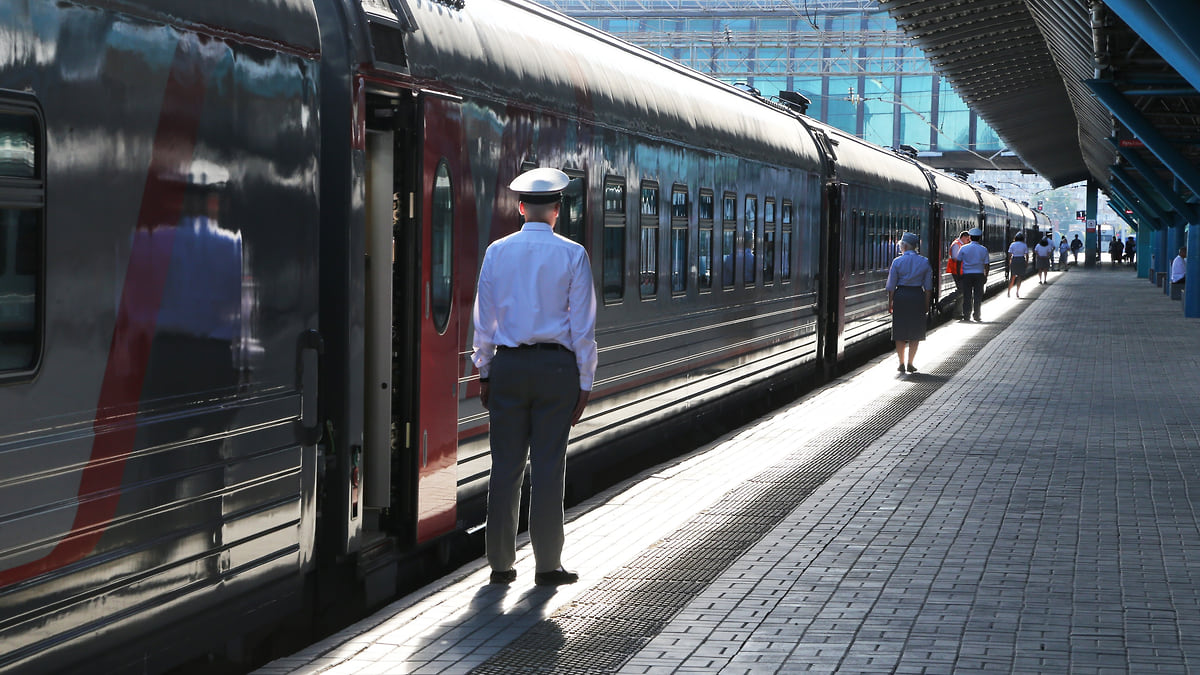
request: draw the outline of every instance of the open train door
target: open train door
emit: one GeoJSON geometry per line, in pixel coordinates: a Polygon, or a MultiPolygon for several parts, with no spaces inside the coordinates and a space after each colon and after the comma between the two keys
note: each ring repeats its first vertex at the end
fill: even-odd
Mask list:
{"type": "Polygon", "coordinates": [[[420,234],[420,288],[418,327],[419,379],[415,433],[412,438],[416,452],[416,541],[420,543],[456,529],[457,473],[457,429],[461,348],[460,312],[454,305],[459,284],[474,282],[474,270],[456,269],[455,249],[469,243],[455,235],[463,229],[455,226],[468,210],[462,204],[471,193],[465,169],[461,98],[424,91],[418,96],[420,163],[417,203],[420,234]]]}

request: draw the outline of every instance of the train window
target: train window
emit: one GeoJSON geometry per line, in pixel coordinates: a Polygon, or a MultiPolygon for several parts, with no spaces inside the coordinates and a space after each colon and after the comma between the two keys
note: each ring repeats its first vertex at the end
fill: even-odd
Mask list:
{"type": "Polygon", "coordinates": [[[12,373],[29,372],[37,367],[42,339],[41,328],[43,253],[43,212],[45,200],[44,167],[44,145],[40,118],[32,107],[13,101],[0,101],[0,254],[0,370],[12,373]]]}
{"type": "Polygon", "coordinates": [[[699,221],[698,236],[698,282],[701,290],[710,290],[712,286],[714,197],[711,191],[701,190],[699,197],[698,216],[699,221]]]}
{"type": "Polygon", "coordinates": [[[558,223],[556,229],[560,234],[586,247],[585,218],[585,177],[581,172],[564,169],[570,180],[563,192],[563,196],[558,223]]]}
{"type": "Polygon", "coordinates": [[[450,173],[447,162],[442,159],[437,168],[434,179],[431,209],[431,250],[430,287],[432,318],[437,332],[442,335],[447,327],[452,306],[453,258],[453,197],[450,173]]]}
{"type": "Polygon", "coordinates": [[[793,237],[792,205],[790,201],[784,200],[781,205],[780,273],[782,281],[786,283],[792,280],[791,249],[791,244],[793,237]]]}
{"type": "Polygon", "coordinates": [[[659,194],[659,186],[644,181],[641,188],[640,249],[640,259],[639,278],[640,294],[643,299],[654,298],[657,294],[658,284],[657,273],[659,194]]]}
{"type": "Polygon", "coordinates": [[[7,113],[0,113],[0,176],[15,178],[36,179],[39,171],[36,148],[39,134],[37,118],[31,114],[7,113]]]}
{"type": "Polygon", "coordinates": [[[677,185],[673,187],[671,202],[671,238],[670,242],[671,254],[671,289],[673,294],[683,294],[687,291],[688,271],[688,231],[689,203],[687,187],[677,185]]]}
{"type": "Polygon", "coordinates": [[[605,183],[604,194],[604,211],[603,264],[602,279],[604,302],[618,302],[623,298],[625,279],[624,273],[625,263],[626,201],[626,186],[621,178],[608,178],[605,183]]]}
{"type": "Polygon", "coordinates": [[[763,284],[774,283],[774,268],[776,233],[776,205],[774,199],[767,199],[764,203],[764,224],[763,239],[762,260],[763,284]]]}
{"type": "Polygon", "coordinates": [[[744,258],[743,263],[744,279],[745,285],[751,285],[755,283],[757,274],[756,260],[757,246],[757,224],[758,220],[757,203],[757,197],[747,196],[745,200],[745,214],[743,222],[743,252],[744,258]]]}
{"type": "Polygon", "coordinates": [[[722,226],[722,265],[723,285],[726,289],[733,287],[735,276],[735,261],[737,256],[736,243],[736,196],[727,193],[723,199],[722,226]]]}

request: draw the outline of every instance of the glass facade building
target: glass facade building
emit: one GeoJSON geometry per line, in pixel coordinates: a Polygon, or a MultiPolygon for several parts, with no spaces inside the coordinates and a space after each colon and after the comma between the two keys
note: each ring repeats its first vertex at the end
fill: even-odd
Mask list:
{"type": "Polygon", "coordinates": [[[923,153],[963,155],[962,162],[946,165],[964,168],[1001,168],[982,159],[998,157],[1004,147],[994,131],[963,102],[946,80],[937,75],[919,48],[910,45],[895,23],[875,0],[804,0],[782,3],[753,0],[539,0],[541,3],[658,54],[732,84],[744,84],[771,98],[782,90],[797,91],[813,101],[808,114],[883,147],[908,145],[923,153]]]}

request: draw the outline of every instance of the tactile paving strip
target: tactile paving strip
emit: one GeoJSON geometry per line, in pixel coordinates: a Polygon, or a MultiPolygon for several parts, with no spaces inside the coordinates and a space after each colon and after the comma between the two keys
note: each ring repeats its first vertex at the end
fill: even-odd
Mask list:
{"type": "Polygon", "coordinates": [[[869,405],[786,459],[732,490],[711,507],[693,517],[671,535],[527,631],[474,670],[478,675],[540,673],[612,674],[662,630],[678,612],[824,482],[916,408],[1008,325],[1003,321],[986,325],[931,371],[909,379],[910,385],[895,395],[869,405]]]}

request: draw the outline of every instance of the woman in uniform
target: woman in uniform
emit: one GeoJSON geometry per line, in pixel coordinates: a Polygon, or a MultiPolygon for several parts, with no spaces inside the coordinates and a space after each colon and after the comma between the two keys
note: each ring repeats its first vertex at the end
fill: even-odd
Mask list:
{"type": "Polygon", "coordinates": [[[1019,294],[1021,283],[1026,271],[1029,249],[1025,242],[1024,233],[1018,232],[1009,248],[1010,263],[1009,268],[1009,285],[1006,295],[1011,296],[1014,284],[1016,288],[1016,297],[1020,298],[1019,294]]]}
{"type": "Polygon", "coordinates": [[[891,265],[886,286],[889,300],[889,311],[892,315],[892,334],[899,362],[898,373],[912,373],[918,371],[913,362],[920,341],[926,338],[926,318],[932,290],[932,269],[928,259],[917,253],[919,238],[915,233],[905,233],[900,240],[901,255],[895,258],[891,265]]]}

